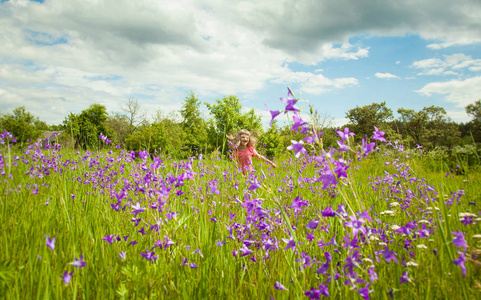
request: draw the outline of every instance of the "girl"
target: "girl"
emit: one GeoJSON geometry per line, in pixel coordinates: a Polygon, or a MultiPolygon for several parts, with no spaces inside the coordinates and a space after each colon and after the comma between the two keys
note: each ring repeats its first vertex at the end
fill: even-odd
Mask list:
{"type": "Polygon", "coordinates": [[[242,170],[243,174],[246,174],[246,171],[253,172],[252,157],[256,157],[267,163],[271,164],[274,168],[278,167],[271,161],[265,157],[261,155],[259,155],[255,149],[257,145],[257,140],[247,129],[241,129],[235,136],[231,135],[227,135],[227,138],[231,141],[228,146],[233,149],[232,158],[237,160],[238,163],[242,170]]]}

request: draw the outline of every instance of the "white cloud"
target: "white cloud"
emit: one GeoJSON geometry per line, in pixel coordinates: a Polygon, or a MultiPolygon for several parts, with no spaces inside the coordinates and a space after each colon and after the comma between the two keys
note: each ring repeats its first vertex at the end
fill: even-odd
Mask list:
{"type": "Polygon", "coordinates": [[[389,73],[375,73],[375,77],[383,79],[398,79],[399,77],[393,74],[389,73]]]}
{"type": "Polygon", "coordinates": [[[308,94],[318,95],[331,90],[336,89],[341,89],[358,84],[358,79],[350,77],[348,78],[337,78],[331,79],[327,78],[321,74],[317,74],[308,72],[295,72],[286,67],[284,67],[281,72],[277,73],[277,77],[271,80],[272,82],[282,84],[289,84],[296,83],[300,85],[301,92],[310,93],[308,94]]]}
{"type": "MultiPolygon", "coordinates": [[[[455,2],[446,0],[405,1],[385,0],[381,6],[376,0],[356,1],[267,0],[263,1],[247,0],[236,2],[213,0],[186,0],[170,1],[144,0],[49,0],[42,3],[18,0],[0,3],[0,85],[2,93],[0,109],[4,112],[22,103],[42,118],[52,123],[61,122],[69,112],[77,112],[94,102],[105,104],[109,110],[115,110],[130,97],[143,97],[141,102],[153,112],[160,107],[166,111],[178,108],[187,91],[193,90],[201,96],[215,96],[221,94],[254,93],[264,88],[267,83],[298,83],[303,93],[318,94],[360,84],[357,79],[348,74],[341,78],[327,78],[317,63],[329,60],[355,60],[368,57],[369,48],[349,38],[360,35],[397,36],[416,34],[433,41],[431,48],[473,43],[481,41],[480,20],[481,5],[476,2],[465,0],[455,2]],[[295,72],[284,67],[292,62],[315,65],[316,72],[295,72]]],[[[459,56],[440,61],[441,65],[437,66],[424,62],[419,62],[421,72],[443,67],[443,74],[453,74],[461,70],[480,71],[481,65],[478,60],[459,56]]]]}
{"type": "Polygon", "coordinates": [[[423,70],[417,74],[419,75],[459,75],[458,71],[465,69],[474,72],[481,70],[481,59],[474,59],[470,56],[460,53],[456,54],[448,55],[443,56],[443,59],[437,58],[433,58],[417,61],[415,61],[412,65],[413,68],[423,70]]]}
{"type": "Polygon", "coordinates": [[[453,80],[445,82],[432,82],[426,85],[422,88],[416,92],[426,96],[432,96],[433,94],[437,94],[446,95],[445,97],[446,101],[456,104],[457,107],[463,108],[477,100],[481,98],[481,76],[477,76],[462,80],[453,80]]]}

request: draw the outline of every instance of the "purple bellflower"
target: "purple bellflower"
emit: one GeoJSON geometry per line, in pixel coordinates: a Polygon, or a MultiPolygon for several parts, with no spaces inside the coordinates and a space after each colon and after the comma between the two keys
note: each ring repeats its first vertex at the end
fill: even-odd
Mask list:
{"type": "Polygon", "coordinates": [[[84,267],[86,266],[86,262],[83,261],[83,255],[81,254],[79,259],[75,258],[75,261],[71,263],[70,264],[75,267],[80,267],[78,268],[84,267]]]}
{"type": "Polygon", "coordinates": [[[52,250],[56,249],[55,248],[55,240],[54,236],[53,238],[49,238],[47,235],[46,240],[46,246],[50,248],[52,250]]]}
{"type": "Polygon", "coordinates": [[[69,283],[72,278],[73,271],[69,273],[66,271],[65,271],[63,276],[59,276],[63,279],[65,285],[69,284],[69,283]]]}

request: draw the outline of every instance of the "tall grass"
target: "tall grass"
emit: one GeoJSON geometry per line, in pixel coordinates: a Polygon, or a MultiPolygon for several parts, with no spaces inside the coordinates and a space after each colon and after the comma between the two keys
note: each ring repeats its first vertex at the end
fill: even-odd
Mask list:
{"type": "Polygon", "coordinates": [[[245,178],[230,162],[219,157],[174,161],[168,157],[105,151],[91,153],[52,149],[40,149],[38,144],[12,153],[2,150],[8,171],[0,179],[1,238],[0,243],[0,295],[7,299],[41,299],[221,298],[237,299],[244,298],[306,298],[306,290],[314,299],[320,284],[326,287],[331,298],[346,298],[409,299],[454,298],[473,299],[479,296],[479,239],[480,174],[468,170],[463,176],[439,166],[439,173],[424,169],[423,157],[405,153],[394,146],[360,159],[343,155],[351,160],[347,178],[338,178],[338,184],[325,187],[318,174],[319,164],[311,156],[289,157],[276,161],[280,168],[272,169],[256,163],[256,172],[245,178]],[[466,249],[454,245],[452,232],[462,231],[468,245],[466,249]],[[465,254],[466,277],[453,261],[460,256],[459,251],[465,254]],[[358,235],[347,223],[353,220],[364,220],[358,235]],[[467,225],[460,221],[459,213],[474,213],[467,225]],[[82,254],[87,265],[81,269],[72,265],[82,254]],[[55,238],[55,247],[52,251],[46,243],[47,237],[55,238]],[[62,278],[66,271],[74,273],[67,285],[62,278]],[[434,232],[425,238],[419,232],[423,227],[434,232]],[[316,219],[319,224],[314,230],[305,227],[316,219]],[[336,213],[325,218],[329,206],[336,213]],[[399,279],[406,273],[409,280],[405,282],[399,279]],[[276,282],[287,289],[275,289],[276,282]],[[392,250],[395,260],[387,260],[392,250]],[[113,235],[113,243],[106,241],[113,235]],[[409,230],[402,234],[401,227],[409,230]],[[167,240],[175,243],[166,246],[167,240]],[[118,256],[125,252],[125,259],[118,256]]]}

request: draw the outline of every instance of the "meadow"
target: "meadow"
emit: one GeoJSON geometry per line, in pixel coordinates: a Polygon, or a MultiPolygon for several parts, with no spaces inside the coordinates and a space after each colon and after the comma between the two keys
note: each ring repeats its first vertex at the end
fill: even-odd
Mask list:
{"type": "Polygon", "coordinates": [[[0,295],[7,299],[156,299],[160,298],[285,299],[319,299],[327,297],[335,299],[473,299],[481,297],[481,214],[481,177],[478,170],[464,165],[462,159],[455,168],[423,152],[423,148],[405,149],[401,143],[384,141],[383,134],[376,130],[371,138],[356,146],[349,130],[339,131],[339,149],[323,149],[319,134],[308,132],[304,143],[294,141],[288,154],[275,158],[278,168],[274,169],[254,160],[256,172],[244,176],[226,156],[200,154],[185,160],[174,160],[159,153],[130,152],[112,147],[90,152],[64,149],[59,145],[42,147],[41,143],[34,143],[23,149],[9,147],[13,139],[8,133],[2,133],[0,189],[1,234],[0,245],[0,295]]]}

